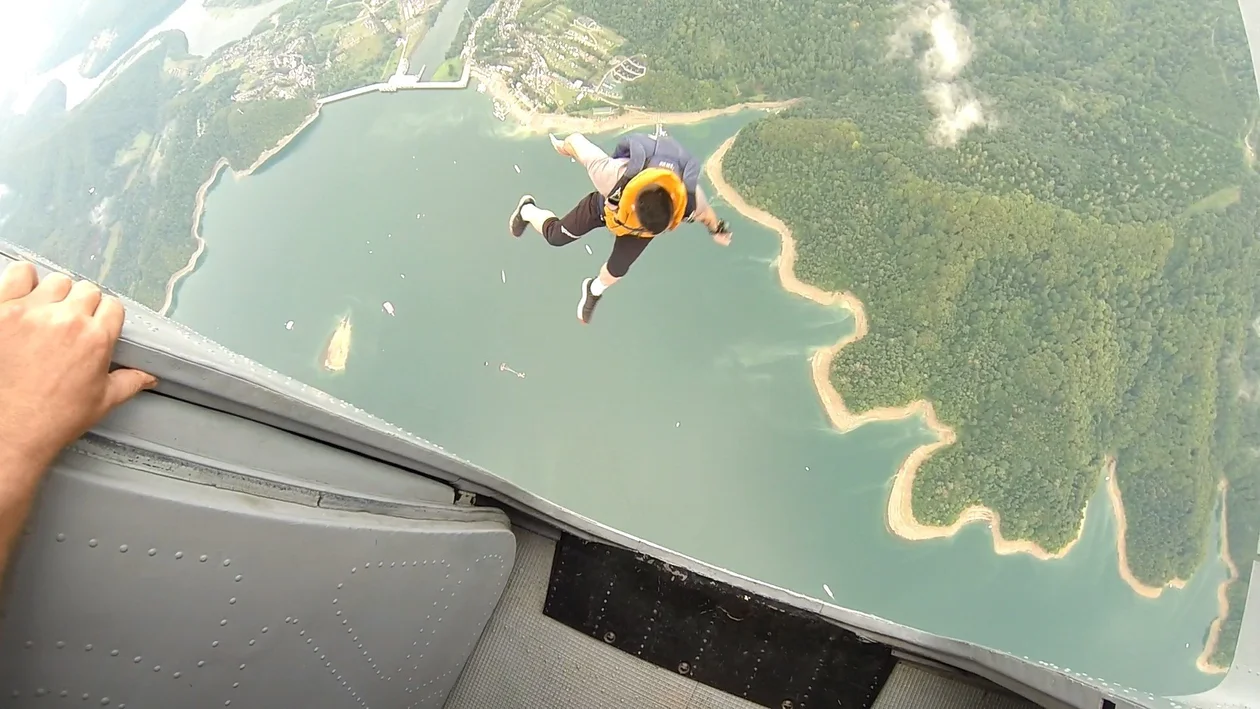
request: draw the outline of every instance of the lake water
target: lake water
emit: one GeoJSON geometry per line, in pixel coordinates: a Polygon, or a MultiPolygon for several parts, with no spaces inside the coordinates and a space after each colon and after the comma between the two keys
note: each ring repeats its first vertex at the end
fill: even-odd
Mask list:
{"type": "MultiPolygon", "coordinates": [[[[811,384],[807,359],[812,348],[834,342],[853,327],[847,312],[818,306],[783,292],[770,265],[780,247],[776,236],[717,204],[737,235],[731,248],[718,248],[697,225],[654,242],[626,280],[611,289],[589,327],[574,319],[580,281],[600,268],[612,237],[598,232],[567,248],[551,248],[533,231],[516,241],[506,231],[507,216],[526,190],[544,206],[562,213],[591,188],[580,167],[552,153],[546,138],[519,139],[491,115],[489,100],[473,91],[370,94],[328,108],[308,132],[265,169],[243,180],[222,177],[210,195],[203,225],[207,254],[179,290],[173,317],[238,352],[373,412],[581,514],[731,570],[823,599],[826,583],[842,605],[1157,693],[1189,693],[1216,683],[1193,668],[1215,610],[1215,587],[1227,575],[1218,560],[1205,565],[1186,587],[1150,601],[1137,596],[1118,578],[1114,520],[1101,491],[1091,502],[1083,539],[1063,561],[1041,562],[1024,555],[996,557],[986,528],[974,524],[949,541],[905,542],[885,531],[884,512],[891,478],[901,459],[930,437],[919,420],[868,425],[844,436],[830,429],[811,384]],[[346,372],[333,376],[320,368],[324,348],[340,317],[353,318],[353,344],[346,372]],[[527,377],[499,371],[503,363],[527,377]]],[[[704,156],[756,115],[744,114],[671,131],[694,151],[704,156]]]]}
{"type": "Polygon", "coordinates": [[[448,0],[443,6],[432,26],[411,56],[409,60],[413,73],[424,67],[421,79],[430,80],[438,68],[443,62],[452,44],[465,41],[466,37],[455,37],[469,5],[469,0],[448,0]]]}

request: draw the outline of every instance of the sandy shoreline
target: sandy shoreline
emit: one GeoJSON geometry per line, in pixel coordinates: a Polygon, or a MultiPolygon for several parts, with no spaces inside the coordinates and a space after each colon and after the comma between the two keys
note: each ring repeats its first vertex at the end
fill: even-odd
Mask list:
{"type": "Polygon", "coordinates": [[[909,541],[950,537],[965,525],[976,521],[989,521],[994,534],[994,545],[998,553],[1027,552],[1044,559],[1052,556],[1032,543],[1003,540],[994,524],[998,515],[986,508],[977,506],[966,509],[953,525],[942,527],[922,524],[915,519],[911,505],[911,494],[915,472],[937,450],[956,442],[956,433],[937,419],[931,403],[925,400],[915,401],[904,407],[884,407],[855,414],[849,410],[830,380],[831,365],[836,354],[846,346],[864,337],[869,330],[869,323],[862,302],[850,292],[827,292],[816,286],[802,282],[795,274],[796,244],[789,227],[777,217],[751,205],[723,178],[722,161],[738,136],[732,136],[723,143],[706,162],[705,171],[720,196],[742,215],[779,234],[782,246],[776,261],[779,278],[785,290],[825,306],[839,305],[851,313],[855,322],[854,330],[833,345],[817,349],[810,359],[812,378],[824,409],[833,427],[842,433],[851,431],[871,421],[897,421],[921,414],[928,427],[936,436],[936,441],[917,447],[903,462],[896,473],[887,508],[887,524],[894,534],[909,541]]]}
{"type": "MultiPolygon", "coordinates": [[[[208,178],[198,189],[193,212],[193,222],[191,233],[196,245],[195,249],[185,266],[173,273],[166,285],[163,304],[158,312],[164,316],[168,314],[173,302],[176,290],[181,280],[195,269],[200,258],[204,252],[205,246],[204,238],[200,234],[200,226],[209,190],[224,169],[231,169],[228,159],[223,156],[215,163],[208,178]]],[[[320,116],[320,106],[313,111],[294,131],[280,139],[275,146],[263,152],[253,164],[243,171],[232,170],[234,179],[240,179],[250,175],[265,164],[270,159],[280,152],[320,116]]]]}
{"type": "Polygon", "coordinates": [[[1115,472],[1115,459],[1109,457],[1107,467],[1107,487],[1108,495],[1117,525],[1117,546],[1119,554],[1119,569],[1122,579],[1137,593],[1146,598],[1158,598],[1165,588],[1182,589],[1187,582],[1182,579],[1174,578],[1164,586],[1157,587],[1148,585],[1140,581],[1133,575],[1128,562],[1127,549],[1127,520],[1115,472]]]}
{"type": "MultiPolygon", "coordinates": [[[[830,379],[831,364],[838,351],[868,334],[869,322],[860,299],[848,292],[828,292],[799,280],[795,274],[796,244],[789,227],[775,216],[748,204],[723,177],[722,161],[735,140],[735,135],[725,141],[706,162],[705,169],[719,196],[745,217],[778,233],[783,247],[776,262],[784,289],[825,306],[838,305],[850,311],[855,321],[854,331],[833,345],[817,349],[810,359],[813,381],[830,422],[839,432],[848,432],[870,421],[893,421],[921,415],[937,440],[916,448],[898,468],[889,497],[886,520],[891,533],[910,541],[951,537],[967,524],[977,522],[988,522],[996,554],[1026,553],[1043,560],[1063,558],[1083,536],[1085,514],[1075,537],[1064,547],[1052,553],[1029,541],[1004,539],[1000,534],[998,513],[979,505],[966,508],[950,526],[925,525],[914,518],[911,499],[915,472],[932,454],[956,441],[956,433],[937,419],[930,401],[919,400],[902,407],[884,407],[856,414],[850,412],[830,379]]],[[[1175,578],[1162,587],[1149,586],[1136,578],[1130,569],[1126,542],[1127,520],[1116,476],[1116,459],[1107,455],[1103,467],[1109,502],[1117,523],[1118,570],[1121,577],[1134,592],[1145,598],[1159,598],[1164,588],[1182,589],[1187,581],[1175,578]]],[[[1226,482],[1221,480],[1221,556],[1230,574],[1217,588],[1218,614],[1211,624],[1206,644],[1195,665],[1203,673],[1218,674],[1228,670],[1209,661],[1219,644],[1220,629],[1229,612],[1228,588],[1240,575],[1229,553],[1227,531],[1226,482]]]]}
{"type": "Polygon", "coordinates": [[[261,153],[254,163],[245,170],[239,173],[234,170],[234,175],[237,179],[248,176],[260,168],[269,160],[282,151],[321,115],[322,105],[316,104],[315,110],[289,134],[280,139],[273,147],[261,153]]]}
{"type": "Polygon", "coordinates": [[[674,125],[690,125],[747,110],[780,111],[796,103],[798,99],[763,102],[748,102],[725,107],[692,112],[655,112],[632,109],[604,118],[590,118],[531,111],[521,104],[503,80],[474,66],[471,70],[471,76],[487,88],[488,95],[506,105],[510,122],[518,124],[526,135],[554,132],[561,133],[599,133],[610,132],[659,123],[674,125]]]}
{"type": "Polygon", "coordinates": [[[1218,647],[1222,624],[1228,617],[1230,611],[1228,595],[1228,587],[1239,578],[1238,569],[1229,552],[1227,520],[1227,501],[1228,483],[1223,479],[1219,485],[1221,497],[1220,540],[1221,546],[1220,555],[1227,567],[1229,576],[1218,585],[1217,592],[1218,615],[1212,622],[1204,649],[1196,661],[1196,667],[1199,671],[1210,674],[1221,674],[1227,672],[1229,668],[1220,666],[1210,662],[1218,647]]]}
{"type": "Polygon", "coordinates": [[[229,167],[229,161],[225,158],[220,158],[215,164],[208,179],[200,186],[196,194],[191,233],[196,245],[195,249],[185,266],[174,273],[168,280],[165,290],[164,302],[158,312],[165,317],[172,306],[175,292],[180,281],[188,274],[194,270],[205,248],[205,241],[200,235],[200,224],[204,209],[205,200],[210,188],[217,179],[221,171],[229,167]]]}
{"type": "Polygon", "coordinates": [[[919,468],[932,454],[958,440],[955,431],[937,418],[931,401],[919,400],[902,407],[883,407],[855,414],[849,410],[830,380],[831,363],[840,350],[864,337],[869,330],[869,323],[862,302],[850,292],[827,292],[816,286],[802,282],[795,274],[796,244],[788,226],[775,216],[750,205],[724,180],[721,162],[735,140],[733,136],[723,143],[706,163],[705,170],[720,196],[742,215],[778,233],[782,243],[782,249],[776,261],[780,280],[787,291],[825,306],[838,305],[848,310],[854,317],[854,331],[833,345],[817,349],[810,359],[812,379],[832,426],[844,434],[872,421],[898,421],[920,415],[937,440],[918,447],[903,461],[894,477],[886,512],[886,522],[891,532],[901,538],[914,541],[951,537],[967,524],[987,522],[992,533],[995,553],[1002,554],[1028,553],[1039,559],[1051,559],[1064,557],[1080,538],[1080,531],[1070,543],[1056,552],[1048,552],[1035,543],[1024,540],[1007,540],[1000,535],[997,512],[982,506],[972,506],[965,509],[953,524],[944,527],[920,523],[913,514],[912,497],[914,478],[919,468]]]}
{"type": "MultiPolygon", "coordinates": [[[[855,321],[854,331],[831,346],[817,349],[811,358],[812,378],[828,417],[835,428],[843,434],[871,421],[896,421],[921,415],[937,440],[915,448],[895,473],[886,513],[886,522],[891,532],[901,538],[914,541],[951,537],[969,523],[987,522],[992,533],[995,552],[1000,555],[1026,553],[1043,560],[1063,558],[1081,538],[1085,521],[1084,513],[1075,537],[1061,549],[1051,552],[1028,540],[1006,540],[999,532],[1000,516],[991,509],[977,505],[966,508],[955,522],[945,527],[920,523],[913,514],[912,497],[914,477],[920,467],[932,454],[956,441],[956,433],[937,418],[930,401],[919,400],[902,407],[885,407],[854,414],[845,405],[842,396],[831,383],[830,374],[832,361],[839,350],[867,335],[869,324],[862,302],[849,292],[828,292],[799,280],[795,274],[796,244],[788,226],[775,216],[748,204],[723,177],[722,161],[735,140],[734,136],[725,141],[706,162],[705,170],[719,195],[743,216],[779,234],[783,246],[777,262],[779,276],[785,290],[825,306],[838,305],[850,311],[855,321]]],[[[1117,543],[1120,576],[1135,592],[1147,598],[1157,598],[1164,589],[1147,586],[1136,579],[1129,568],[1125,541],[1126,521],[1115,474],[1115,459],[1109,456],[1105,461],[1103,473],[1107,476],[1109,500],[1118,523],[1117,543]]],[[[1167,586],[1180,589],[1186,582],[1175,578],[1167,586]]]]}

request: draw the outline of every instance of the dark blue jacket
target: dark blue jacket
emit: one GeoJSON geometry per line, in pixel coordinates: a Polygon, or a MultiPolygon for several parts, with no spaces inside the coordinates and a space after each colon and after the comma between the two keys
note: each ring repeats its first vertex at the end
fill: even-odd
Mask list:
{"type": "Polygon", "coordinates": [[[612,158],[629,160],[624,174],[607,198],[615,207],[625,187],[635,175],[647,168],[664,168],[675,172],[683,180],[688,198],[684,218],[690,219],[695,209],[697,185],[701,171],[701,164],[679,142],[668,136],[657,137],[642,133],[635,133],[622,138],[618,143],[612,158]]]}

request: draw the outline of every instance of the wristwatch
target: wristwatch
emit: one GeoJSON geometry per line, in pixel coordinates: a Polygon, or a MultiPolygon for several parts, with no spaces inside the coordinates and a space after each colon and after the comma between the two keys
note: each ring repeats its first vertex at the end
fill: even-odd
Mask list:
{"type": "Polygon", "coordinates": [[[726,220],[719,220],[716,230],[711,231],[711,234],[728,233],[728,226],[726,220]]]}

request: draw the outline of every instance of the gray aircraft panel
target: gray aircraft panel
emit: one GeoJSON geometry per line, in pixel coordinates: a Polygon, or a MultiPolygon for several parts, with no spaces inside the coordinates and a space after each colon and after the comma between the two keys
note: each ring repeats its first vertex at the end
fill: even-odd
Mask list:
{"type": "Polygon", "coordinates": [[[403,519],[282,502],[128,469],[108,460],[72,451],[63,455],[45,483],[37,510],[15,560],[0,640],[0,698],[12,707],[42,707],[53,697],[74,698],[81,706],[142,707],[441,707],[500,597],[515,558],[515,539],[504,517],[488,521],[482,509],[472,522],[403,519]]]}
{"type": "Polygon", "coordinates": [[[451,504],[454,500],[454,489],[443,483],[279,430],[258,426],[255,422],[225,413],[192,406],[178,400],[151,394],[143,394],[115,411],[93,429],[102,436],[146,448],[157,449],[182,458],[208,460],[221,467],[248,468],[250,475],[276,483],[314,487],[326,493],[352,494],[399,502],[430,501],[451,504]]]}

